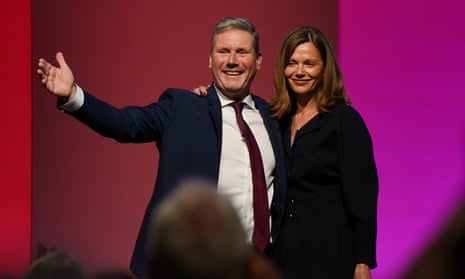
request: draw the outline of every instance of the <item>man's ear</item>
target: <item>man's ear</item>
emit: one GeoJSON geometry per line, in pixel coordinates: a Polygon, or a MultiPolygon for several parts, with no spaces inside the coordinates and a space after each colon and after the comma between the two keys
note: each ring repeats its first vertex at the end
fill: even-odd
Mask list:
{"type": "Polygon", "coordinates": [[[211,68],[212,66],[212,58],[210,55],[209,58],[208,67],[211,68]]]}
{"type": "Polygon", "coordinates": [[[259,52],[256,59],[257,70],[261,68],[262,60],[262,52],[259,52]]]}

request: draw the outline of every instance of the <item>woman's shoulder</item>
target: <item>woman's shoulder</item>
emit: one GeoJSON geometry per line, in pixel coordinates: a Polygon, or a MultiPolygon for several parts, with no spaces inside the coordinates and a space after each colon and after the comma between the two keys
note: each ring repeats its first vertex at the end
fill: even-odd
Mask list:
{"type": "Polygon", "coordinates": [[[361,116],[358,110],[354,108],[351,104],[343,103],[339,103],[331,109],[330,113],[333,114],[346,117],[361,118],[361,116]]]}
{"type": "Polygon", "coordinates": [[[341,128],[343,132],[348,132],[353,133],[354,131],[358,131],[362,134],[369,133],[365,122],[362,116],[357,109],[352,106],[353,105],[342,103],[344,104],[339,104],[333,108],[332,112],[334,112],[336,116],[337,121],[339,128],[341,128]]]}
{"type": "Polygon", "coordinates": [[[350,104],[344,103],[342,102],[334,106],[331,110],[331,112],[347,112],[345,111],[357,112],[357,110],[350,104]]]}

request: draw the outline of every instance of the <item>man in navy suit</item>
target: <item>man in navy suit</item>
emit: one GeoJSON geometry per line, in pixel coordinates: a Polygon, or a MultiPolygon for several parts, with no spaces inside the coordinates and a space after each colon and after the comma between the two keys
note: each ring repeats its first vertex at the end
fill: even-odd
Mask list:
{"type": "MultiPolygon", "coordinates": [[[[248,150],[237,124],[233,107],[229,104],[239,101],[245,103],[242,114],[254,134],[262,156],[268,201],[271,218],[271,231],[270,242],[277,238],[283,213],[286,179],[283,151],[278,124],[269,115],[266,101],[251,94],[250,88],[257,70],[261,67],[262,57],[259,47],[259,36],[251,22],[244,18],[226,17],[217,22],[213,30],[209,64],[214,79],[206,97],[198,96],[187,90],[169,88],[163,92],[158,101],[145,106],[132,106],[117,108],[96,98],[76,85],[71,70],[66,63],[63,54],[59,52],[56,56],[58,67],[40,58],[37,71],[42,83],[50,93],[58,98],[59,107],[103,136],[112,138],[120,142],[141,143],[155,141],[159,151],[159,165],[155,188],[144,217],[131,261],[131,269],[138,278],[149,278],[147,249],[150,238],[149,229],[153,219],[153,211],[157,204],[183,180],[194,177],[208,179],[214,181],[218,191],[228,197],[237,211],[251,244],[254,229],[251,164],[249,160],[248,150]]],[[[268,245],[264,252],[269,251],[273,245],[268,245]]]]}

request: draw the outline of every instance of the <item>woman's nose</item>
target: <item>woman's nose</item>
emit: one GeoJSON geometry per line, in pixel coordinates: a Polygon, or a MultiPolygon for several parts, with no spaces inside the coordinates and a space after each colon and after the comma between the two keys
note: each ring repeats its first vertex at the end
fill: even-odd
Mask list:
{"type": "Polygon", "coordinates": [[[300,75],[302,75],[304,72],[304,65],[300,64],[297,65],[296,73],[300,75]]]}

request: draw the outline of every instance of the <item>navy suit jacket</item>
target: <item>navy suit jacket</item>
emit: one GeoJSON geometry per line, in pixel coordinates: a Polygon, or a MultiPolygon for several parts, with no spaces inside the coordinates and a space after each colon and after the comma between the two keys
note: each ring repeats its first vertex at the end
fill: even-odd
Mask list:
{"type": "MultiPolygon", "coordinates": [[[[160,97],[158,101],[146,106],[130,106],[122,108],[116,108],[98,99],[86,92],[84,105],[77,111],[70,114],[100,134],[124,143],[133,143],[156,142],[159,152],[159,166],[154,191],[148,205],[135,246],[130,266],[135,275],[144,279],[149,273],[148,250],[150,238],[149,232],[153,219],[153,211],[162,199],[173,190],[180,181],[190,177],[205,178],[217,182],[219,169],[222,138],[222,120],[220,103],[214,87],[211,86],[206,97],[195,95],[189,91],[178,89],[167,89],[160,97]]],[[[286,180],[285,161],[280,132],[278,122],[270,117],[266,101],[256,96],[252,97],[262,116],[272,144],[276,160],[274,187],[274,194],[271,205],[272,227],[271,232],[273,240],[277,238],[283,214],[285,196],[286,180]]]]}

